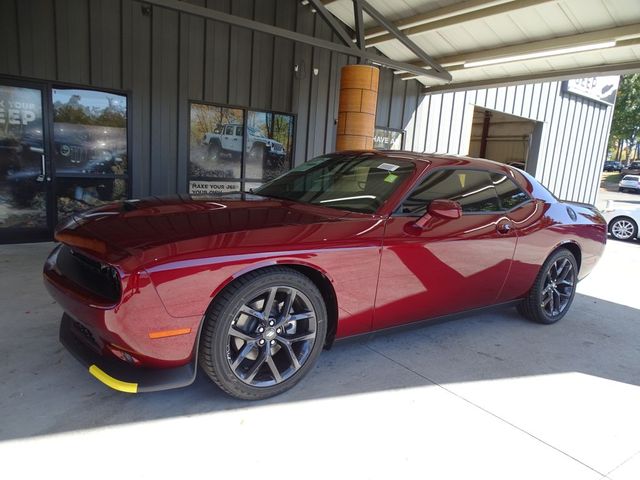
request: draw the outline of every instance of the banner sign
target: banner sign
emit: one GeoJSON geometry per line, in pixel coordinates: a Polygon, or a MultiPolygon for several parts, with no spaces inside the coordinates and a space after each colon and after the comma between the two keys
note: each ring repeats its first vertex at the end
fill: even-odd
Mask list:
{"type": "Polygon", "coordinates": [[[562,91],[574,94],[610,105],[614,105],[619,82],[619,76],[603,76],[599,77],[593,77],[567,80],[562,82],[562,91]]]}

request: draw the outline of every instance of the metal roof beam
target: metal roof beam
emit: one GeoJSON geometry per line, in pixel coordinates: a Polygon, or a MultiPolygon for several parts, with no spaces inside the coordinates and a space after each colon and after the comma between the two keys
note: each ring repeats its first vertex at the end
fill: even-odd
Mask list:
{"type": "Polygon", "coordinates": [[[354,46],[352,36],[344,29],[344,24],[338,21],[326,8],[321,0],[307,0],[314,8],[346,45],[357,50],[354,46]]]}
{"type": "Polygon", "coordinates": [[[268,34],[298,42],[351,56],[359,56],[373,63],[408,72],[421,76],[432,77],[447,81],[452,78],[446,71],[442,72],[432,69],[427,69],[391,59],[366,50],[360,50],[352,46],[343,45],[297,32],[219,11],[177,0],[144,0],[147,4],[201,17],[239,27],[268,34]]]}
{"type": "Polygon", "coordinates": [[[450,92],[475,89],[480,88],[490,88],[513,85],[526,84],[573,79],[593,76],[614,75],[622,75],[640,72],[640,62],[628,62],[615,64],[595,65],[581,68],[542,72],[517,76],[512,76],[483,80],[426,87],[421,91],[426,94],[450,92]]]}
{"type": "Polygon", "coordinates": [[[361,2],[358,0],[353,0],[354,18],[355,29],[356,37],[356,42],[359,49],[365,49],[364,24],[364,20],[362,6],[361,2]]]}
{"type": "MultiPolygon", "coordinates": [[[[561,48],[567,48],[616,40],[616,47],[628,46],[630,40],[640,38],[640,23],[623,26],[593,31],[580,34],[570,35],[544,40],[524,43],[491,49],[486,49],[437,58],[436,61],[450,70],[458,70],[464,67],[464,62],[470,62],[511,57],[517,55],[548,51],[561,48]]],[[[414,78],[417,75],[404,73],[400,77],[405,79],[414,78]]],[[[426,65],[420,61],[410,62],[415,66],[426,65]]]]}
{"type": "Polygon", "coordinates": [[[352,0],[355,2],[361,4],[363,10],[376,21],[386,29],[387,29],[394,38],[398,40],[413,53],[423,62],[437,72],[442,75],[444,79],[451,80],[451,77],[445,69],[422,49],[411,40],[392,23],[365,0],[352,0]]]}
{"type": "MultiPolygon", "coordinates": [[[[491,1],[479,0],[468,0],[466,1],[431,10],[424,13],[415,15],[394,21],[394,24],[401,30],[460,15],[474,11],[506,3],[512,2],[514,0],[495,0],[491,1]]],[[[365,32],[365,38],[369,39],[381,36],[387,34],[387,30],[379,26],[368,28],[365,32]]]]}
{"type": "MultiPolygon", "coordinates": [[[[513,11],[531,7],[557,0],[514,0],[503,2],[496,1],[482,2],[473,0],[440,9],[421,15],[419,19],[415,16],[396,22],[396,26],[406,35],[410,36],[451,26],[500,14],[508,13],[513,11]],[[402,27],[403,23],[416,26],[402,27]]],[[[380,34],[376,31],[369,30],[367,34],[370,38],[366,46],[372,46],[396,39],[394,35],[387,33],[380,34]]]]}

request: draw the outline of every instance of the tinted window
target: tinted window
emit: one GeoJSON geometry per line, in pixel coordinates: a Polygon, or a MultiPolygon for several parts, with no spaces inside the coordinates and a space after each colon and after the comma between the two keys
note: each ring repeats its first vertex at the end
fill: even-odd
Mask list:
{"type": "Polygon", "coordinates": [[[505,175],[493,173],[491,177],[499,198],[503,210],[509,210],[525,202],[529,199],[528,195],[522,190],[510,179],[505,175]]]}
{"type": "Polygon", "coordinates": [[[488,172],[472,170],[447,170],[439,170],[428,176],[411,194],[404,202],[402,208],[402,213],[408,213],[418,215],[424,214],[429,203],[436,199],[444,199],[458,201],[461,205],[464,213],[500,211],[500,208],[495,188],[488,172]]]}

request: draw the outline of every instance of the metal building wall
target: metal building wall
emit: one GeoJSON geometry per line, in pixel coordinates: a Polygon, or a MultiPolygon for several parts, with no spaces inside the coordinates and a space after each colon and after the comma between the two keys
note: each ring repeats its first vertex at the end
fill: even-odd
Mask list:
{"type": "MultiPolygon", "coordinates": [[[[354,59],[328,51],[213,21],[156,7],[145,13],[144,2],[129,0],[3,0],[0,5],[0,74],[74,84],[81,86],[130,91],[129,112],[132,195],[137,196],[186,192],[187,182],[189,100],[288,112],[296,114],[295,164],[334,149],[340,67],[354,59]],[[300,65],[299,74],[294,74],[295,64],[300,65]]],[[[326,23],[308,7],[295,0],[188,0],[192,3],[330,40],[338,41],[326,23]]]]}
{"type": "Polygon", "coordinates": [[[389,97],[381,95],[379,99],[377,121],[379,126],[406,130],[405,149],[421,152],[433,152],[459,154],[467,154],[471,129],[474,105],[538,121],[543,122],[537,164],[533,174],[559,198],[588,203],[595,203],[610,130],[613,107],[582,97],[561,92],[561,85],[559,81],[433,94],[420,96],[419,90],[399,78],[389,70],[382,70],[380,82],[380,92],[391,92],[389,97]]]}

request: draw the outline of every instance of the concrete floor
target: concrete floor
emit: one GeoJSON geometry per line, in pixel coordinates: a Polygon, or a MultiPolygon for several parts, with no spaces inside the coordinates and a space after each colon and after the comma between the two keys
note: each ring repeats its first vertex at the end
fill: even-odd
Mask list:
{"type": "Polygon", "coordinates": [[[193,386],[179,390],[132,396],[109,390],[90,376],[57,342],[59,309],[42,288],[40,269],[51,244],[1,246],[0,253],[0,458],[3,478],[57,478],[63,471],[68,477],[153,478],[204,473],[210,478],[260,476],[264,478],[366,478],[545,479],[639,479],[640,473],[640,298],[636,287],[640,265],[640,244],[610,241],[598,269],[581,284],[570,314],[557,325],[543,326],[523,321],[513,309],[359,341],[342,342],[323,354],[315,371],[292,391],[266,402],[250,403],[229,399],[201,374],[193,386]]]}

